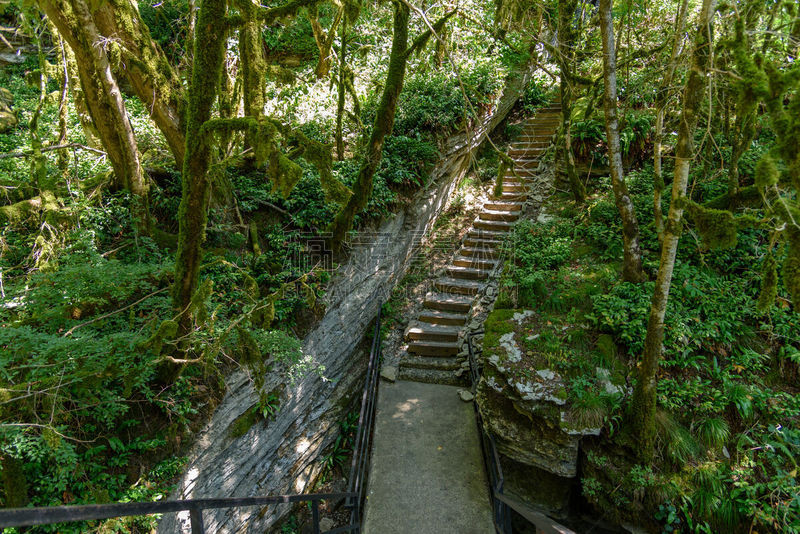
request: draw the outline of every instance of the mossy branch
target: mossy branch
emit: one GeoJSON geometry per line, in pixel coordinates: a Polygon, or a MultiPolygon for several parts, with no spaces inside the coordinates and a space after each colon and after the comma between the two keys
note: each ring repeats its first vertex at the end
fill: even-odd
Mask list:
{"type": "MultiPolygon", "coordinates": [[[[283,5],[271,8],[261,11],[256,14],[256,18],[266,25],[269,25],[282,18],[295,16],[300,9],[317,5],[322,0],[292,0],[283,5]]],[[[245,18],[240,15],[229,15],[225,20],[229,28],[234,29],[242,26],[245,22],[245,18]]]]}
{"type": "Polygon", "coordinates": [[[429,29],[418,36],[412,43],[405,53],[406,57],[410,57],[413,53],[422,51],[421,50],[425,47],[427,43],[434,34],[440,33],[446,22],[453,16],[458,13],[458,9],[455,9],[442,16],[439,20],[433,24],[433,30],[429,29]]]}

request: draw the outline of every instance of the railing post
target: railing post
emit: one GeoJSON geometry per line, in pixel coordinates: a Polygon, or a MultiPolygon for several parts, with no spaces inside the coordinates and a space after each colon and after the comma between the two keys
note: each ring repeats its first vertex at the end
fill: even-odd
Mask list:
{"type": "Polygon", "coordinates": [[[313,534],[320,534],[320,528],[319,505],[319,500],[312,500],[312,528],[313,534]]]}
{"type": "Polygon", "coordinates": [[[205,534],[205,532],[201,508],[190,508],[190,514],[191,530],[192,534],[205,534]]]}

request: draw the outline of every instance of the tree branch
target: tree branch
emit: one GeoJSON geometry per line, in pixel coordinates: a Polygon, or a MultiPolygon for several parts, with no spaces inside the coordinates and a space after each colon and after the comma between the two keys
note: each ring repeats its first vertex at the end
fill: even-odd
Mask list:
{"type": "MultiPolygon", "coordinates": [[[[47,152],[64,149],[80,149],[89,151],[99,155],[107,155],[104,151],[87,146],[76,143],[69,143],[67,144],[50,146],[41,148],[39,152],[47,152]]],[[[20,152],[0,153],[0,160],[10,158],[28,157],[34,154],[35,150],[30,150],[28,151],[20,152]]]]}
{"type": "Polygon", "coordinates": [[[164,292],[170,288],[162,288],[122,308],[102,315],[80,324],[73,327],[65,333],[63,337],[69,336],[77,329],[100,320],[124,311],[150,298],[151,297],[164,292]]]}
{"type": "Polygon", "coordinates": [[[432,29],[428,29],[417,37],[409,48],[405,52],[406,58],[419,49],[423,48],[434,33],[440,32],[446,21],[458,12],[458,10],[454,9],[442,17],[432,25],[432,29]]]}

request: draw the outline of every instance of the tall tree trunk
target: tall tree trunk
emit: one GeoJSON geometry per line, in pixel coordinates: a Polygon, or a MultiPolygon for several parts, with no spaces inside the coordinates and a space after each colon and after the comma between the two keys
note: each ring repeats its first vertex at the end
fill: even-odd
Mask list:
{"type": "Polygon", "coordinates": [[[715,10],[715,0],[703,0],[695,40],[692,63],[684,91],[682,113],[679,127],[671,202],[662,246],[660,263],[650,309],[644,350],[630,409],[630,426],[637,440],[638,454],[643,462],[649,463],[654,455],[657,373],[663,348],[664,328],[664,319],[681,231],[683,208],[693,154],[693,137],[702,103],[712,48],[711,36],[712,20],[715,10]]]}
{"type": "Polygon", "coordinates": [[[89,111],[119,183],[134,195],[134,213],[140,230],[149,233],[150,218],[148,211],[148,184],[142,171],[136,142],[121,93],[113,74],[102,39],[85,0],[40,0],[40,6],[73,50],[83,91],[89,111]]]}
{"type": "Polygon", "coordinates": [[[662,200],[665,184],[663,179],[662,160],[663,128],[666,108],[670,99],[671,86],[673,81],[677,59],[683,35],[688,8],[688,0],[682,0],[675,22],[675,33],[668,65],[659,97],[656,102],[656,117],[654,130],[654,224],[659,241],[663,240],[664,225],[663,220],[662,200]]]}
{"type": "Polygon", "coordinates": [[[572,110],[574,103],[574,79],[573,72],[575,57],[574,45],[576,38],[576,33],[573,27],[573,19],[577,6],[577,0],[558,0],[558,28],[556,57],[560,70],[560,90],[562,115],[561,138],[564,162],[569,183],[575,202],[580,204],[585,201],[586,193],[585,189],[577,174],[571,137],[572,110]]]}
{"type": "Polygon", "coordinates": [[[160,47],[152,39],[149,30],[141,18],[136,3],[131,0],[103,0],[91,14],[100,34],[117,42],[121,56],[120,69],[131,85],[135,93],[149,111],[152,119],[164,136],[177,165],[182,164],[185,145],[185,127],[181,115],[185,97],[181,83],[160,47]]]}
{"type": "MultiPolygon", "coordinates": [[[[217,95],[225,51],[227,33],[226,14],[226,0],[202,0],[199,10],[194,45],[194,57],[191,80],[188,93],[187,132],[182,178],[182,198],[178,213],[179,225],[179,236],[175,270],[175,283],[173,291],[174,306],[179,312],[187,309],[198,286],[199,267],[202,260],[202,245],[205,239],[210,187],[209,167],[211,160],[211,145],[201,131],[203,124],[211,118],[212,107],[217,95]]],[[[182,314],[180,321],[183,331],[187,331],[192,319],[187,312],[182,314]]]]}
{"type": "Polygon", "coordinates": [[[66,57],[66,64],[68,79],[69,90],[71,94],[76,113],[82,128],[87,146],[98,149],[102,148],[102,141],[90,115],[85,95],[82,87],[75,57],[73,51],[63,38],[60,39],[64,44],[64,50],[66,57]]]}
{"type": "Polygon", "coordinates": [[[35,182],[40,194],[45,191],[52,191],[54,185],[48,177],[47,168],[47,160],[41,151],[43,144],[39,127],[39,122],[44,104],[47,98],[48,64],[42,43],[42,34],[45,27],[33,28],[36,41],[39,71],[38,78],[39,99],[29,122],[29,134],[31,147],[33,151],[33,155],[30,160],[30,168],[31,176],[35,182]]]}
{"type": "MultiPolygon", "coordinates": [[[[56,68],[59,87],[59,101],[58,108],[59,112],[58,135],[57,143],[61,145],[65,144],[67,140],[67,135],[69,76],[68,74],[66,50],[67,46],[63,39],[59,36],[54,26],[50,23],[50,32],[57,44],[57,61],[56,68]]],[[[69,161],[69,153],[68,149],[58,150],[57,158],[58,166],[63,178],[67,177],[69,161]]]]}
{"type": "Polygon", "coordinates": [[[393,40],[390,56],[387,76],[380,102],[378,106],[374,124],[359,173],[353,188],[353,194],[345,207],[339,212],[331,226],[333,248],[338,249],[344,240],[347,232],[351,229],[355,216],[365,208],[373,190],[373,178],[382,158],[382,150],[385,137],[391,133],[398,101],[403,85],[408,55],[407,50],[408,36],[409,8],[405,3],[397,0],[394,6],[393,40]]]}
{"type": "MultiPolygon", "coordinates": [[[[261,25],[256,16],[256,7],[251,0],[241,0],[238,4],[243,13],[244,23],[239,32],[240,66],[242,70],[244,115],[258,119],[264,116],[265,97],[266,67],[263,52],[261,32],[261,25]]],[[[244,149],[254,148],[255,140],[251,138],[251,132],[245,132],[244,149]]],[[[253,161],[249,157],[247,161],[253,161]]]]}
{"type": "Polygon", "coordinates": [[[619,133],[619,122],[617,112],[617,99],[616,56],[612,10],[612,0],[599,0],[599,10],[603,52],[604,96],[604,107],[608,152],[614,198],[621,217],[624,249],[624,256],[622,276],[625,281],[637,283],[644,281],[642,267],[638,223],[632,202],[625,182],[619,133]]]}
{"type": "Polygon", "coordinates": [[[317,6],[315,4],[308,9],[308,17],[311,24],[313,34],[319,53],[319,57],[315,72],[316,78],[322,78],[327,76],[330,70],[332,62],[332,58],[331,54],[333,42],[336,34],[336,29],[342,19],[344,12],[344,5],[340,6],[328,32],[324,30],[318,19],[317,12],[317,6]]]}
{"type": "Polygon", "coordinates": [[[337,98],[337,108],[335,138],[337,157],[340,161],[344,159],[343,122],[343,118],[345,109],[346,91],[345,81],[347,34],[347,19],[341,24],[340,37],[340,43],[338,73],[337,88],[338,93],[337,98]]]}

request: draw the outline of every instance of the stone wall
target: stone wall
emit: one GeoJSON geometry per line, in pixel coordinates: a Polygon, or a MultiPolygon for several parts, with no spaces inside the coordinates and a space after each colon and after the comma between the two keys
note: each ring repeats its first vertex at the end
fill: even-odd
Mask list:
{"type": "MultiPolygon", "coordinates": [[[[519,97],[532,72],[528,71],[510,78],[494,109],[475,125],[472,132],[448,138],[442,158],[433,170],[430,185],[418,193],[406,209],[383,222],[373,232],[360,232],[363,243],[354,246],[346,263],[337,270],[328,288],[326,314],[304,340],[303,351],[325,368],[324,379],[310,374],[293,387],[285,387],[277,414],[268,421],[260,420],[239,437],[232,437],[230,427],[258,402],[251,381],[244,371],[236,371],[227,378],[227,393],[208,424],[196,437],[188,465],[172,498],[177,499],[266,495],[307,492],[319,473],[318,456],[336,437],[339,421],[353,396],[362,386],[366,360],[359,346],[381,304],[405,272],[422,235],[428,232],[460,179],[468,169],[472,153],[509,112],[519,97]]],[[[239,532],[264,532],[289,510],[287,505],[258,508],[210,510],[203,512],[207,531],[216,533],[239,532]]],[[[164,515],[157,531],[164,533],[189,532],[187,513],[164,515]]],[[[280,386],[285,378],[276,373],[266,379],[266,391],[280,386]]]]}

